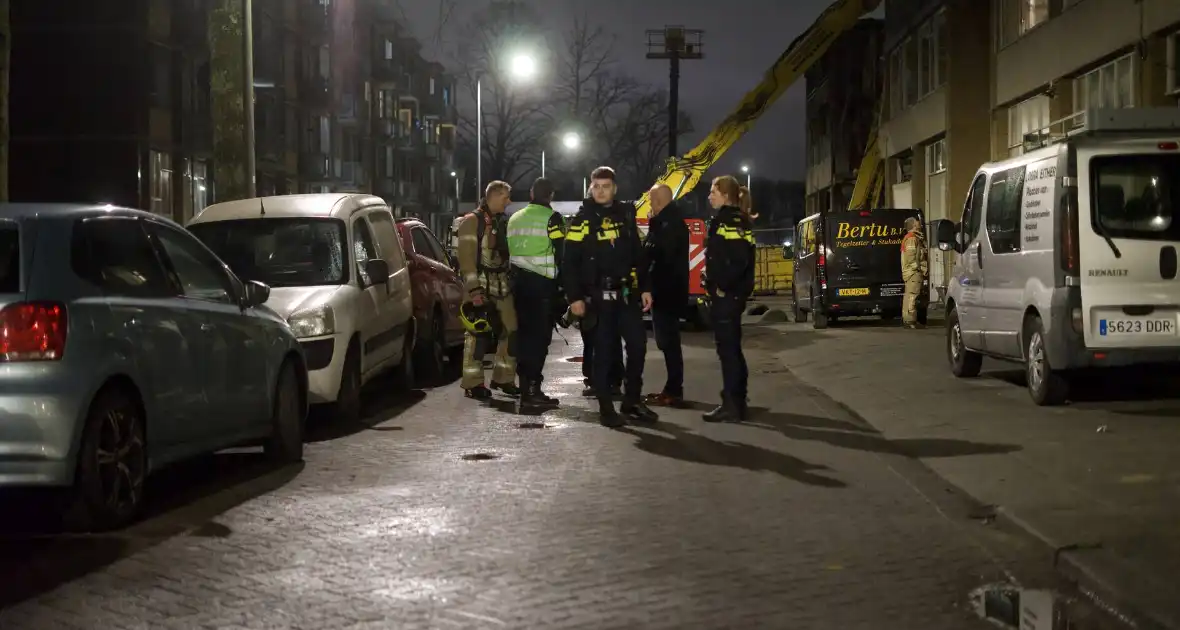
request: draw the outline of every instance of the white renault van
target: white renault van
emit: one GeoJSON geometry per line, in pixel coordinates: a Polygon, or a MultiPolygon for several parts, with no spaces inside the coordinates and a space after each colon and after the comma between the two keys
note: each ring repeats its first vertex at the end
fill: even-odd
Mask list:
{"type": "Polygon", "coordinates": [[[1180,362],[1180,281],[1177,277],[1177,248],[1180,244],[1180,109],[1089,110],[1061,125],[1068,130],[1054,136],[1051,129],[1029,136],[1030,152],[980,168],[965,200],[962,223],[940,222],[935,227],[938,248],[959,252],[947,296],[947,350],[952,372],[959,377],[977,376],[984,356],[1025,363],[1030,394],[1038,405],[1058,404],[1067,400],[1070,369],[1180,362]]]}
{"type": "Polygon", "coordinates": [[[359,415],[361,385],[390,369],[403,388],[412,385],[412,359],[415,334],[410,276],[394,218],[383,198],[363,194],[341,193],[278,196],[232,201],[209,206],[190,221],[187,228],[215,252],[240,278],[261,281],[272,287],[266,305],[286,319],[302,344],[309,372],[309,396],[311,403],[334,403],[337,419],[354,422],[359,415]]]}

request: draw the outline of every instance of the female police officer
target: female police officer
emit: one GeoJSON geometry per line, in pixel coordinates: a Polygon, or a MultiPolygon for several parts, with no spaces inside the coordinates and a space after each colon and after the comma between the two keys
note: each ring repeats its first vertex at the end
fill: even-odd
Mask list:
{"type": "Polygon", "coordinates": [[[748,188],[741,186],[732,175],[714,178],[709,197],[710,205],[718,211],[709,226],[706,248],[706,284],[711,303],[712,324],[717,352],[721,364],[723,385],[721,405],[703,416],[706,422],[740,422],[746,419],[748,369],[741,347],[741,320],[746,303],[754,288],[754,268],[755,248],[752,228],[751,197],[748,188]]]}

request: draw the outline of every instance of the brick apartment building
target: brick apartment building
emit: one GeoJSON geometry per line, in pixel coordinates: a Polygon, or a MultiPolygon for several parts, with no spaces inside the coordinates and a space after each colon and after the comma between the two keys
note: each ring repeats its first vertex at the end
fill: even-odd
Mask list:
{"type": "MultiPolygon", "coordinates": [[[[108,202],[148,209],[183,222],[218,197],[214,167],[209,18],[215,0],[43,0],[12,4],[13,64],[11,79],[11,198],[15,200],[108,202]]],[[[453,81],[441,65],[422,59],[418,45],[396,18],[392,0],[362,0],[346,5],[328,0],[253,0],[252,22],[255,182],[257,195],[329,191],[359,191],[379,194],[401,213],[422,216],[435,225],[446,225],[456,206],[452,180],[455,114],[453,81]]]]}

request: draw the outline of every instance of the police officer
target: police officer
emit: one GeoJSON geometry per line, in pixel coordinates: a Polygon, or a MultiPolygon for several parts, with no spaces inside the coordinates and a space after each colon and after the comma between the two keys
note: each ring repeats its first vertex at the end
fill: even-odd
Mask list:
{"type": "Polygon", "coordinates": [[[713,181],[708,200],[717,213],[710,223],[706,243],[706,286],[711,302],[711,315],[717,353],[721,364],[723,385],[721,405],[704,415],[705,422],[741,422],[747,418],[747,395],[748,369],[741,346],[741,320],[746,303],[754,288],[755,239],[752,230],[751,195],[733,176],[721,176],[713,181]]]}
{"type": "Polygon", "coordinates": [[[541,388],[543,367],[552,337],[554,306],[558,293],[558,264],[563,252],[564,226],[560,215],[552,209],[553,186],[549,179],[537,178],[531,187],[531,204],[513,213],[507,224],[508,245],[513,272],[514,296],[519,327],[517,334],[517,371],[521,393],[521,404],[531,406],[557,406],[558,400],[544,394],[541,388]]]}
{"type": "Polygon", "coordinates": [[[660,406],[679,407],[683,405],[684,366],[680,332],[681,315],[688,300],[689,268],[687,263],[689,252],[689,230],[675,201],[671,188],[664,184],[657,184],[650,189],[649,197],[652,213],[645,245],[648,260],[651,266],[653,302],[652,313],[652,326],[657,345],[664,355],[667,377],[664,387],[660,392],[647,395],[646,403],[660,406]]]}
{"type": "Polygon", "coordinates": [[[914,329],[923,327],[918,311],[919,305],[923,302],[921,295],[928,271],[928,248],[922,230],[922,224],[917,218],[911,217],[905,220],[906,234],[903,238],[901,246],[901,259],[902,277],[905,283],[902,318],[904,327],[914,329]]]}
{"type": "Polygon", "coordinates": [[[563,274],[566,295],[573,315],[584,317],[589,309],[594,309],[594,354],[592,384],[608,383],[612,364],[618,359],[621,338],[626,350],[624,394],[620,409],[616,412],[608,390],[597,389],[601,424],[610,427],[624,426],[623,415],[638,421],[654,421],[659,417],[640,399],[646,347],[646,334],[642,313],[650,309],[652,302],[649,284],[649,271],[646,264],[642,244],[634,218],[636,210],[633,204],[616,201],[615,172],[608,167],[598,167],[591,175],[591,195],[572,221],[567,234],[563,274]]]}
{"type": "MultiPolygon", "coordinates": [[[[511,293],[506,219],[504,213],[509,201],[510,185],[502,181],[493,181],[487,185],[484,202],[473,212],[466,215],[457,227],[459,270],[469,301],[478,308],[494,309],[497,313],[488,320],[496,322],[497,344],[490,386],[510,396],[518,396],[520,392],[515,383],[515,360],[512,353],[517,326],[516,312],[511,293]]],[[[492,391],[484,384],[483,355],[478,337],[469,333],[465,337],[462,362],[461,386],[469,398],[484,400],[492,398],[492,391]]]]}

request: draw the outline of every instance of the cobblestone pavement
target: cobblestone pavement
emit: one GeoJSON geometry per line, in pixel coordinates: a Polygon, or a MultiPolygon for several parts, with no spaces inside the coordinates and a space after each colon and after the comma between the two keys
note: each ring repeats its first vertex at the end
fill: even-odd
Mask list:
{"type": "MultiPolygon", "coordinates": [[[[454,628],[766,628],[802,630],[953,630],[991,627],[968,614],[967,592],[1044,558],[1039,544],[970,519],[975,508],[902,451],[950,455],[1006,451],[1009,446],[948,440],[889,442],[783,371],[772,353],[751,351],[752,401],[773,401],[747,426],[707,426],[695,410],[666,411],[657,426],[611,431],[600,426],[580,397],[579,365],[565,360],[578,349],[556,341],[549,371],[549,391],[560,394],[566,407],[540,416],[516,415],[505,400],[484,407],[465,399],[454,384],[398,401],[377,401],[363,427],[321,429],[302,469],[254,475],[249,455],[218,456],[215,475],[237,475],[226,487],[179,507],[173,507],[117,536],[3,540],[2,587],[8,606],[0,615],[3,630],[239,628],[371,629],[454,628]]],[[[703,403],[716,398],[718,368],[708,341],[698,336],[686,339],[690,391],[703,403]]],[[[649,355],[649,382],[662,384],[661,356],[649,355]]]]}

